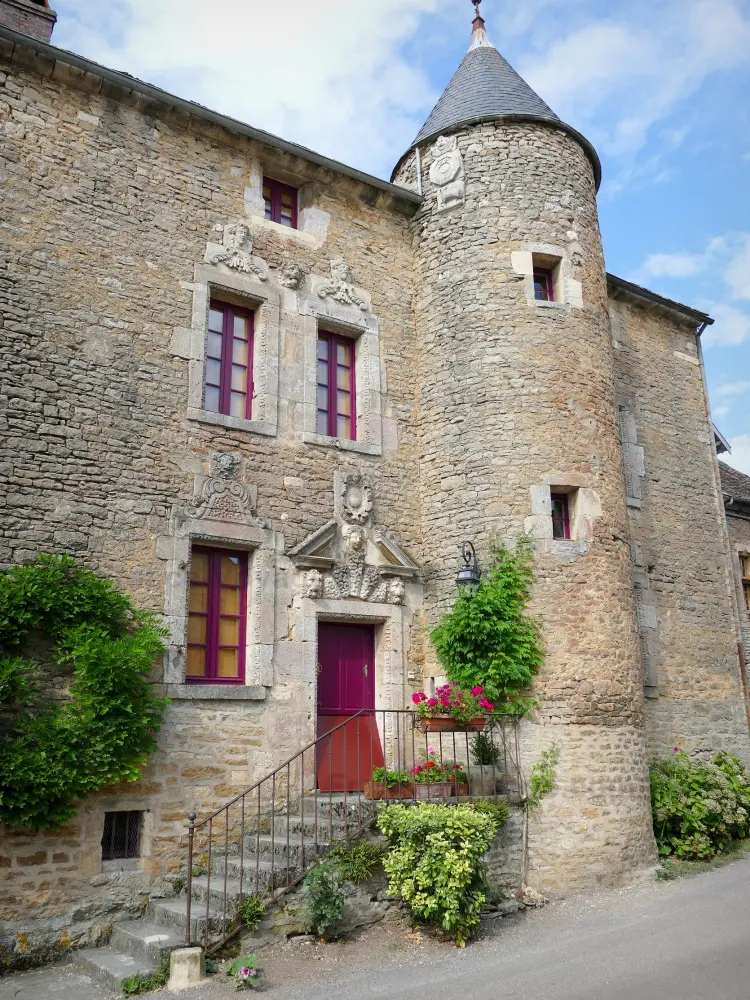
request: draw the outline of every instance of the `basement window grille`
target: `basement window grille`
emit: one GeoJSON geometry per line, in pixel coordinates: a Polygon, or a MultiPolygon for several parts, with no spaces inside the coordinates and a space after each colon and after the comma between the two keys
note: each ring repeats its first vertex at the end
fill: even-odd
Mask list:
{"type": "Polygon", "coordinates": [[[116,812],[105,812],[104,819],[104,827],[101,844],[103,861],[137,858],[140,856],[140,845],[143,811],[118,811],[116,812]]]}

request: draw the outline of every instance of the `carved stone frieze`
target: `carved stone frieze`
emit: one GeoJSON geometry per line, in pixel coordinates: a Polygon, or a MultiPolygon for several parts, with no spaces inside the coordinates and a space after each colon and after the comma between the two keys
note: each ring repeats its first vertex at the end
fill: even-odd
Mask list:
{"type": "Polygon", "coordinates": [[[260,280],[265,281],[268,277],[268,271],[263,261],[252,256],[253,246],[252,230],[244,223],[229,224],[223,228],[223,246],[221,250],[212,254],[209,261],[214,265],[223,264],[236,271],[255,274],[260,280]]]}
{"type": "Polygon", "coordinates": [[[340,304],[349,305],[354,305],[362,311],[367,311],[368,307],[366,300],[358,294],[354,286],[352,272],[346,261],[342,259],[335,259],[330,261],[331,278],[321,283],[318,288],[317,293],[320,298],[329,297],[340,304]]]}
{"type": "Polygon", "coordinates": [[[238,480],[242,465],[240,457],[231,453],[213,453],[210,458],[211,475],[198,481],[196,493],[186,506],[185,510],[188,517],[192,519],[201,519],[205,518],[228,520],[245,517],[253,514],[254,504],[253,494],[250,487],[238,480]]]}
{"type": "Polygon", "coordinates": [[[355,473],[344,476],[340,487],[341,509],[343,519],[350,524],[364,525],[369,520],[373,504],[373,496],[372,487],[360,473],[355,473]]]}
{"type": "Polygon", "coordinates": [[[437,192],[438,211],[442,211],[461,206],[465,203],[465,185],[463,161],[457,143],[457,136],[439,136],[433,150],[433,161],[430,167],[429,177],[437,192]]]}

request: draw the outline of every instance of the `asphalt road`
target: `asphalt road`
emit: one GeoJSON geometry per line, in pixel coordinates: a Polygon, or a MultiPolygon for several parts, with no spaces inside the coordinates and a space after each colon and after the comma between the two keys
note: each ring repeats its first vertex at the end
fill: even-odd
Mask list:
{"type": "Polygon", "coordinates": [[[529,915],[499,921],[496,932],[462,951],[452,949],[427,960],[384,964],[378,969],[359,969],[355,974],[339,973],[308,979],[307,983],[287,990],[282,986],[273,989],[274,1000],[347,1000],[386,997],[390,1000],[412,1000],[416,997],[486,1000],[517,998],[525,1000],[748,1000],[750,996],[750,858],[711,872],[665,884],[652,884],[569,899],[529,915]]]}

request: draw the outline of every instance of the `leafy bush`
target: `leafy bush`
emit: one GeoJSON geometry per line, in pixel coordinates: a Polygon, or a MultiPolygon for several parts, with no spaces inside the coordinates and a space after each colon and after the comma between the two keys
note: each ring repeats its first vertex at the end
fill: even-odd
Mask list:
{"type": "Polygon", "coordinates": [[[501,755],[501,747],[494,743],[491,732],[476,732],[472,738],[471,745],[471,760],[476,766],[487,767],[497,766],[499,764],[501,755]]]}
{"type": "Polygon", "coordinates": [[[372,773],[372,782],[384,783],[389,789],[399,785],[405,785],[410,783],[411,779],[409,775],[406,771],[392,771],[382,767],[375,767],[372,773]]]}
{"type": "Polygon", "coordinates": [[[750,777],[739,759],[728,753],[718,753],[711,762],[691,758],[684,752],[675,747],[675,755],[650,767],[651,792],[654,828],[660,855],[675,855],[679,858],[705,859],[714,856],[733,840],[746,837],[750,831],[750,777]]]}
{"type": "Polygon", "coordinates": [[[379,828],[390,840],[392,847],[384,862],[390,892],[397,894],[407,903],[415,919],[434,923],[451,936],[462,948],[478,928],[481,910],[486,900],[486,877],[482,857],[492,844],[497,825],[494,819],[469,805],[450,806],[426,803],[411,807],[392,805],[383,810],[378,821],[379,828]]]}
{"type": "Polygon", "coordinates": [[[303,881],[307,889],[307,900],[310,913],[309,929],[319,937],[326,939],[330,938],[342,920],[344,908],[344,899],[341,887],[343,879],[339,865],[334,861],[325,861],[314,866],[303,881]]]}
{"type": "Polygon", "coordinates": [[[553,744],[552,746],[543,750],[538,761],[532,766],[530,788],[528,799],[529,807],[533,809],[539,806],[544,796],[554,789],[556,778],[556,768],[559,761],[560,751],[558,744],[553,744]]]}
{"type": "Polygon", "coordinates": [[[509,813],[509,807],[507,801],[485,798],[472,800],[465,804],[475,811],[490,817],[496,825],[497,830],[505,825],[507,821],[509,813]]]}
{"type": "Polygon", "coordinates": [[[0,823],[15,826],[57,830],[75,813],[76,802],[105,785],[137,780],[149,754],[156,748],[156,736],[166,702],[153,694],[148,678],[156,659],[163,654],[165,631],[153,614],[140,610],[110,582],[66,556],[39,555],[32,563],[0,572],[0,669],[5,705],[16,708],[11,727],[0,734],[0,823]],[[52,643],[53,662],[74,667],[68,700],[61,704],[26,707],[31,694],[27,675],[34,665],[20,662],[29,633],[35,631],[52,643]]]}
{"type": "Polygon", "coordinates": [[[464,587],[452,608],[432,631],[431,638],[439,659],[449,678],[468,690],[481,686],[487,699],[501,712],[522,713],[529,711],[534,702],[522,694],[531,684],[543,660],[540,624],[526,613],[533,582],[533,552],[530,540],[521,535],[513,552],[496,540],[491,546],[489,569],[474,592],[464,587]]]}
{"type": "Polygon", "coordinates": [[[378,865],[382,862],[385,849],[381,844],[361,840],[353,844],[344,844],[333,848],[329,854],[329,858],[337,864],[343,880],[359,884],[366,882],[371,878],[378,865]]]}
{"type": "Polygon", "coordinates": [[[256,929],[267,913],[267,904],[256,894],[251,894],[243,899],[237,908],[237,916],[244,926],[251,931],[256,929]]]}

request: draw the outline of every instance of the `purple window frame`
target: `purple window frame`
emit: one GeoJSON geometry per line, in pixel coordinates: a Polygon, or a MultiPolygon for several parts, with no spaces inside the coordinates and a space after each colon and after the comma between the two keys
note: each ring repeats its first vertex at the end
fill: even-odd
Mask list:
{"type": "MultiPolygon", "coordinates": [[[[186,675],[185,680],[187,684],[245,684],[245,657],[247,614],[247,553],[233,550],[211,548],[203,546],[194,546],[192,552],[207,555],[209,564],[208,573],[207,629],[206,643],[186,643],[187,647],[206,648],[206,671],[204,676],[186,675]],[[220,615],[221,566],[221,557],[228,555],[238,556],[240,572],[239,595],[239,615],[220,615]],[[238,648],[238,677],[222,677],[218,675],[218,656],[220,648],[238,648]],[[219,641],[219,630],[221,617],[237,617],[239,621],[239,646],[220,646],[219,641]]],[[[192,612],[201,617],[201,613],[192,612]]]]}
{"type": "Polygon", "coordinates": [[[569,499],[568,494],[562,493],[551,493],[553,533],[553,538],[558,539],[570,539],[569,499]],[[555,503],[560,504],[561,510],[561,514],[555,515],[555,503]],[[562,534],[555,533],[555,528],[562,529],[562,534]]]}
{"type": "Polygon", "coordinates": [[[287,194],[291,196],[292,205],[291,218],[291,225],[287,228],[298,229],[298,189],[266,177],[263,178],[265,213],[265,218],[281,225],[286,225],[282,220],[282,194],[287,194]],[[265,192],[266,187],[270,190],[270,198],[266,199],[265,192]]]}
{"type": "Polygon", "coordinates": [[[541,268],[534,268],[533,275],[535,299],[542,301],[555,301],[554,296],[554,287],[552,274],[552,270],[541,268]],[[544,284],[544,295],[538,294],[537,283],[544,284]]]}
{"type": "Polygon", "coordinates": [[[233,369],[244,369],[245,403],[243,417],[251,420],[253,392],[254,316],[251,310],[213,299],[210,303],[210,311],[218,311],[223,312],[221,353],[219,359],[215,354],[211,354],[211,334],[219,332],[210,330],[210,317],[206,351],[206,360],[204,376],[204,409],[231,416],[231,401],[233,385],[233,369]],[[234,342],[247,343],[246,365],[234,363],[234,342]],[[244,318],[247,322],[247,339],[236,337],[234,331],[234,317],[244,318]],[[207,388],[219,389],[219,410],[211,410],[207,403],[207,388]],[[219,361],[219,382],[209,381],[209,363],[219,361]]]}
{"type": "Polygon", "coordinates": [[[328,384],[320,382],[320,364],[317,365],[317,377],[316,400],[321,388],[325,388],[327,392],[327,410],[318,406],[316,410],[316,431],[320,434],[320,415],[325,412],[327,424],[327,437],[343,437],[338,431],[338,416],[349,416],[350,420],[349,440],[356,441],[356,379],[355,342],[350,338],[326,331],[318,331],[318,343],[325,340],[328,344],[328,384]],[[350,415],[338,413],[338,371],[340,367],[350,370],[350,415]],[[339,345],[348,352],[349,366],[339,365],[337,359],[333,366],[335,374],[331,378],[331,357],[337,358],[339,345]]]}

